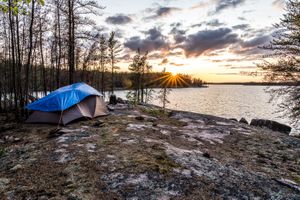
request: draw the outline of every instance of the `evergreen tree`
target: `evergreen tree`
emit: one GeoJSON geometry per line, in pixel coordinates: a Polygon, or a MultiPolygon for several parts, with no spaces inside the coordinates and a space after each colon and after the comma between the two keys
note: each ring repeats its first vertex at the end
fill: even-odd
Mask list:
{"type": "Polygon", "coordinates": [[[112,95],[114,92],[114,75],[116,69],[117,71],[118,67],[116,65],[116,64],[118,61],[118,57],[121,51],[122,51],[121,46],[119,42],[115,37],[115,32],[111,32],[108,41],[108,55],[110,64],[111,72],[111,89],[110,91],[112,95]]]}
{"type": "Polygon", "coordinates": [[[101,91],[104,96],[106,88],[105,83],[106,64],[108,63],[108,57],[107,53],[108,48],[107,46],[107,42],[104,36],[105,35],[101,35],[100,37],[99,50],[99,61],[101,76],[101,91]]]}
{"type": "Polygon", "coordinates": [[[128,69],[132,72],[130,79],[132,84],[131,89],[134,91],[130,91],[130,97],[134,102],[138,103],[142,102],[143,103],[148,101],[151,97],[151,91],[149,88],[150,82],[149,78],[149,74],[151,71],[152,67],[147,61],[148,57],[148,53],[147,52],[143,55],[142,56],[139,49],[136,54],[133,58],[132,64],[130,64],[128,69]]]}
{"type": "Polygon", "coordinates": [[[265,61],[257,66],[263,71],[265,80],[272,82],[288,82],[290,86],[285,86],[277,88],[270,88],[269,91],[272,95],[272,100],[279,98],[281,103],[279,105],[280,109],[279,111],[290,118],[295,123],[299,124],[300,120],[300,49],[300,0],[289,0],[286,4],[286,8],[287,12],[275,27],[278,30],[273,37],[273,40],[267,45],[262,48],[270,51],[271,53],[267,55],[265,61]]]}
{"type": "MultiPolygon", "coordinates": [[[[38,92],[43,91],[43,95],[50,91],[63,85],[77,81],[81,81],[78,75],[82,70],[78,66],[88,67],[95,66],[94,50],[97,45],[95,42],[95,34],[96,24],[86,15],[95,14],[99,14],[99,9],[103,9],[96,2],[87,0],[70,0],[66,1],[54,0],[48,2],[44,6],[44,0],[30,0],[26,1],[0,0],[0,42],[2,45],[0,49],[0,70],[3,80],[0,81],[0,109],[5,111],[14,110],[16,118],[21,119],[26,112],[24,108],[26,104],[34,100],[34,96],[38,98],[38,92]],[[80,53],[87,54],[86,60],[80,53]]],[[[90,70],[89,76],[94,75],[94,71],[90,70]]]]}
{"type": "Polygon", "coordinates": [[[168,78],[170,77],[170,73],[166,72],[166,69],[163,70],[163,76],[161,77],[165,77],[161,79],[161,88],[158,93],[158,98],[162,104],[163,109],[165,109],[167,104],[171,103],[170,102],[168,99],[168,96],[171,91],[171,89],[168,84],[168,78]]]}

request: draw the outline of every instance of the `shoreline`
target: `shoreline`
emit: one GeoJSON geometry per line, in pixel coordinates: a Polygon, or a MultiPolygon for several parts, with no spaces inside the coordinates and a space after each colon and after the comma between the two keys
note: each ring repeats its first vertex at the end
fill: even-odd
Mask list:
{"type": "Polygon", "coordinates": [[[9,123],[1,125],[0,144],[0,194],[4,197],[9,197],[13,199],[27,198],[66,199],[70,198],[81,199],[105,199],[109,198],[122,199],[158,199],[162,198],[193,199],[201,197],[205,199],[218,198],[236,198],[247,197],[289,199],[295,199],[300,198],[300,176],[296,173],[300,170],[298,157],[300,144],[300,139],[266,129],[256,127],[219,117],[182,111],[168,110],[164,112],[156,106],[142,105],[132,108],[125,104],[117,104],[108,116],[72,123],[55,131],[56,125],[38,124],[21,124],[9,123]]]}

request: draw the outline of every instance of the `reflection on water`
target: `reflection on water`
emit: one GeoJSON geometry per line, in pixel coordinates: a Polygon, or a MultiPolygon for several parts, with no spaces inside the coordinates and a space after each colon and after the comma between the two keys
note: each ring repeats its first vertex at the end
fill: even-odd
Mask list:
{"type": "MultiPolygon", "coordinates": [[[[187,88],[173,89],[168,97],[171,103],[166,106],[171,109],[190,111],[194,112],[219,116],[227,118],[235,118],[239,119],[243,117],[249,121],[254,118],[268,119],[277,121],[286,124],[290,124],[288,120],[280,117],[280,114],[276,113],[276,105],[272,105],[269,101],[270,94],[265,92],[266,86],[254,86],[232,85],[211,85],[207,88],[187,88]]],[[[127,93],[124,90],[115,92],[118,97],[125,98],[127,93]]],[[[162,105],[155,97],[151,103],[158,105],[162,105]]]]}
{"type": "MultiPolygon", "coordinates": [[[[280,113],[276,113],[277,106],[269,103],[270,94],[265,92],[266,86],[254,86],[232,85],[211,85],[207,88],[188,88],[172,89],[168,97],[170,104],[167,104],[167,108],[178,110],[190,111],[200,113],[218,116],[228,118],[235,118],[239,119],[242,117],[246,118],[250,122],[252,118],[268,119],[287,124],[291,124],[287,118],[280,117],[280,113]]],[[[161,106],[161,102],[156,97],[158,89],[154,89],[155,93],[153,100],[150,103],[161,106]]],[[[119,97],[125,99],[128,91],[116,91],[115,94],[119,97]]],[[[41,98],[43,95],[40,91],[38,95],[41,98]]]]}

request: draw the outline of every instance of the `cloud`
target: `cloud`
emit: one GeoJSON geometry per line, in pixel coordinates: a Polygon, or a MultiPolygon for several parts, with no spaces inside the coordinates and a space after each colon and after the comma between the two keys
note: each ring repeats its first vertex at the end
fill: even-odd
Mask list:
{"type": "Polygon", "coordinates": [[[249,40],[242,42],[241,46],[244,48],[246,48],[257,47],[266,43],[270,41],[270,36],[268,35],[260,35],[262,36],[258,36],[250,40],[249,40]]]}
{"type": "Polygon", "coordinates": [[[212,73],[216,75],[220,75],[225,76],[223,75],[228,76],[226,75],[230,76],[234,76],[236,75],[243,76],[252,76],[252,73],[248,71],[241,71],[237,72],[231,72],[217,73],[212,73]]]}
{"type": "Polygon", "coordinates": [[[166,58],[164,58],[159,65],[165,65],[169,63],[168,59],[166,58]]]}
{"type": "Polygon", "coordinates": [[[198,27],[200,27],[204,24],[200,23],[195,24],[191,25],[191,28],[198,27]]]}
{"type": "Polygon", "coordinates": [[[225,48],[232,44],[236,44],[239,40],[238,35],[234,33],[232,33],[232,30],[228,28],[218,28],[220,29],[212,30],[203,30],[193,34],[187,36],[184,43],[181,47],[184,50],[186,57],[196,57],[201,55],[204,53],[208,53],[212,51],[225,48]]]}
{"type": "Polygon", "coordinates": [[[219,75],[240,75],[240,73],[232,72],[225,72],[223,73],[214,73],[212,74],[219,75]]]}
{"type": "Polygon", "coordinates": [[[252,70],[250,69],[255,69],[258,67],[254,65],[255,66],[248,66],[250,65],[243,66],[230,64],[227,64],[220,66],[228,69],[243,69],[241,70],[249,69],[252,70]]]}
{"type": "Polygon", "coordinates": [[[219,13],[224,10],[230,8],[234,8],[244,3],[246,1],[244,0],[218,0],[217,5],[213,14],[215,14],[219,13]]]}
{"type": "Polygon", "coordinates": [[[164,37],[162,34],[160,29],[156,28],[152,28],[145,32],[146,35],[148,35],[148,37],[150,40],[154,40],[161,39],[164,37]]]}
{"type": "Polygon", "coordinates": [[[241,56],[243,57],[233,58],[223,59],[219,59],[215,60],[217,59],[210,60],[211,62],[218,63],[222,63],[227,62],[225,63],[230,63],[232,67],[232,63],[236,62],[239,63],[245,61],[251,61],[255,58],[247,56],[241,56]]]}
{"type": "Polygon", "coordinates": [[[258,67],[254,66],[232,66],[228,68],[232,69],[255,69],[258,67]]]}
{"type": "Polygon", "coordinates": [[[183,25],[179,22],[176,22],[169,25],[172,27],[179,27],[183,25]]]}
{"type": "Polygon", "coordinates": [[[229,50],[233,53],[241,55],[250,56],[253,58],[258,58],[256,57],[264,52],[264,50],[258,47],[261,46],[267,43],[271,40],[271,37],[268,35],[257,35],[257,36],[251,39],[242,41],[238,44],[234,46],[229,50]]]}
{"type": "Polygon", "coordinates": [[[270,36],[274,34],[276,31],[276,29],[274,29],[274,26],[268,26],[270,27],[266,27],[259,29],[252,29],[245,31],[244,32],[242,35],[243,38],[255,38],[260,37],[264,35],[270,35],[270,36]]]}
{"type": "Polygon", "coordinates": [[[250,13],[254,12],[254,10],[245,10],[244,9],[243,14],[250,13]]]}
{"type": "Polygon", "coordinates": [[[246,18],[244,17],[238,17],[238,19],[242,21],[246,21],[246,18]]]}
{"type": "Polygon", "coordinates": [[[274,2],[273,0],[272,6],[277,9],[279,10],[283,10],[285,7],[285,1],[283,0],[275,0],[274,2]]]}
{"type": "Polygon", "coordinates": [[[224,62],[224,60],[211,60],[211,62],[217,63],[224,62]]]}
{"type": "Polygon", "coordinates": [[[159,63],[160,66],[169,64],[173,66],[184,66],[184,64],[172,62],[169,61],[168,58],[164,58],[161,62],[162,63],[159,63]]]}
{"type": "Polygon", "coordinates": [[[166,16],[172,13],[172,12],[180,10],[179,8],[171,7],[159,7],[161,8],[157,9],[156,13],[158,17],[166,16]]]}
{"type": "Polygon", "coordinates": [[[169,64],[173,66],[179,66],[177,67],[181,66],[184,66],[186,64],[172,62],[169,64]]]}
{"type": "Polygon", "coordinates": [[[232,25],[232,29],[237,30],[249,30],[250,29],[250,25],[248,24],[241,24],[233,26],[232,25]]]}
{"type": "Polygon", "coordinates": [[[185,39],[186,30],[183,30],[179,28],[181,26],[176,26],[172,28],[170,32],[171,36],[172,34],[176,44],[178,44],[182,43],[185,39]]]}
{"type": "Polygon", "coordinates": [[[145,32],[144,32],[146,36],[143,40],[141,37],[137,36],[129,38],[129,40],[125,42],[124,46],[130,49],[131,50],[135,51],[138,49],[139,49],[143,52],[149,52],[157,50],[163,50],[169,48],[169,44],[165,36],[164,37],[158,28],[152,28],[145,32]]]}
{"type": "Polygon", "coordinates": [[[132,18],[131,18],[128,16],[122,14],[118,14],[114,16],[107,17],[105,21],[110,24],[119,25],[124,25],[129,23],[132,22],[132,18]]]}
{"type": "Polygon", "coordinates": [[[154,14],[143,19],[149,20],[147,19],[155,19],[164,17],[168,16],[174,12],[182,10],[180,8],[174,7],[162,7],[162,6],[157,8],[151,9],[153,8],[147,9],[149,13],[150,12],[154,12],[154,14]]]}
{"type": "Polygon", "coordinates": [[[167,56],[177,56],[175,57],[183,56],[183,52],[181,51],[176,51],[174,52],[169,52],[168,51],[167,56]]]}
{"type": "Polygon", "coordinates": [[[202,9],[212,5],[213,4],[215,4],[215,10],[209,13],[210,14],[217,14],[221,12],[226,9],[230,8],[234,8],[244,3],[247,0],[208,0],[204,1],[202,0],[202,1],[196,4],[189,8],[189,9],[193,10],[194,9],[202,9]]]}
{"type": "Polygon", "coordinates": [[[131,55],[128,53],[125,54],[121,57],[120,58],[123,62],[127,62],[131,61],[131,55]]]}
{"type": "Polygon", "coordinates": [[[197,3],[191,7],[190,8],[191,10],[195,9],[204,8],[208,6],[209,6],[209,2],[207,1],[208,2],[204,2],[200,1],[202,2],[197,3]]]}
{"type": "Polygon", "coordinates": [[[219,2],[221,0],[201,0],[201,1],[195,4],[188,9],[192,10],[197,9],[201,9],[211,6],[211,5],[219,2]]]}
{"type": "Polygon", "coordinates": [[[213,19],[215,20],[212,20],[206,23],[207,27],[208,26],[216,27],[221,26],[225,24],[218,21],[220,20],[216,19],[213,19]]]}
{"type": "Polygon", "coordinates": [[[151,51],[148,55],[148,59],[151,60],[156,60],[163,59],[161,58],[167,56],[162,52],[152,52],[151,54],[151,51]]]}

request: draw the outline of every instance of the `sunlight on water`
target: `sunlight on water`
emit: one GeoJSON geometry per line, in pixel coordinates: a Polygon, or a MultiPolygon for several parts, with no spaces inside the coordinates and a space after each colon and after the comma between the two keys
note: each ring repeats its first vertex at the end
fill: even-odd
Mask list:
{"type": "MultiPolygon", "coordinates": [[[[280,113],[276,113],[278,107],[269,102],[270,94],[265,92],[266,86],[254,86],[232,85],[209,85],[209,88],[186,88],[172,89],[168,97],[170,104],[167,104],[167,108],[171,109],[187,111],[218,116],[226,118],[234,118],[239,119],[243,117],[250,123],[251,119],[256,118],[274,120],[284,124],[291,125],[290,121],[287,118],[281,117],[280,113]]],[[[162,103],[157,98],[157,93],[160,89],[154,89],[153,99],[150,103],[155,105],[162,106],[162,103]]],[[[115,94],[119,97],[126,99],[126,95],[128,91],[115,91],[115,94]]],[[[39,91],[38,97],[42,97],[44,95],[39,91]]],[[[108,100],[107,94],[106,96],[107,100],[108,100]]]]}
{"type": "MultiPolygon", "coordinates": [[[[270,95],[264,91],[267,87],[263,86],[254,86],[232,85],[211,85],[207,88],[191,88],[173,89],[168,97],[171,103],[167,105],[167,108],[179,110],[190,111],[198,113],[214,115],[227,118],[237,118],[238,120],[243,117],[245,118],[250,122],[252,118],[268,119],[277,121],[286,124],[290,124],[289,120],[281,117],[276,111],[277,106],[270,103],[269,102],[270,95]]],[[[114,93],[119,97],[126,98],[126,91],[118,91],[114,93]]],[[[152,103],[160,106],[161,104],[157,98],[153,98],[152,103]]],[[[158,92],[158,89],[154,90],[158,92]]]]}

